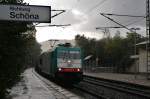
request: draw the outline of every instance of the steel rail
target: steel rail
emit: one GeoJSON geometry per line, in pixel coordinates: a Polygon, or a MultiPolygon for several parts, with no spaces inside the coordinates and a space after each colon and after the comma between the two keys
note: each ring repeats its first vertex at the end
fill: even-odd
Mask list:
{"type": "Polygon", "coordinates": [[[108,99],[110,98],[103,96],[105,95],[96,94],[94,91],[92,92],[88,90],[83,88],[80,86],[75,84],[75,85],[72,86],[77,89],[78,90],[79,90],[84,93],[88,94],[99,99],[108,99]]]}
{"type": "Polygon", "coordinates": [[[140,85],[134,84],[129,83],[125,82],[118,81],[105,79],[101,78],[92,77],[90,76],[85,76],[84,74],[84,79],[83,81],[97,86],[101,86],[115,90],[119,91],[120,93],[120,91],[126,93],[132,94],[133,96],[133,94],[139,96],[144,97],[149,99],[150,97],[150,87],[140,85]]]}

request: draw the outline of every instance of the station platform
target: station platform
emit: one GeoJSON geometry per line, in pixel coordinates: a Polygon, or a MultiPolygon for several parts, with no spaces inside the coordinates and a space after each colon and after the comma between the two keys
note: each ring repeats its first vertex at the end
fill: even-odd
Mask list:
{"type": "Polygon", "coordinates": [[[84,75],[95,77],[99,78],[103,78],[106,79],[119,81],[124,82],[135,84],[142,85],[142,86],[146,86],[150,87],[150,80],[146,79],[146,76],[144,75],[126,74],[112,73],[96,73],[88,72],[84,72],[84,75]]]}
{"type": "Polygon", "coordinates": [[[57,99],[54,95],[52,91],[47,88],[42,81],[33,74],[32,69],[28,69],[23,73],[23,77],[22,81],[21,81],[15,86],[10,90],[10,95],[11,99],[57,99]]]}

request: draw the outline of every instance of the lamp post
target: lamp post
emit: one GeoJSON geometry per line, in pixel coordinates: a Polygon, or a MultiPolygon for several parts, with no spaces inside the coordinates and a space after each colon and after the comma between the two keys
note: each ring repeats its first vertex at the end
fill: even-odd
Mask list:
{"type": "MultiPolygon", "coordinates": [[[[133,32],[134,33],[134,55],[135,55],[135,60],[138,58],[136,57],[136,30],[140,30],[140,28],[131,28],[131,32],[133,32]]],[[[135,61],[135,80],[137,78],[137,75],[136,74],[137,74],[137,62],[135,61]]],[[[138,67],[138,71],[139,71],[139,67],[138,67]]],[[[139,66],[139,65],[138,65],[139,66]]]]}
{"type": "Polygon", "coordinates": [[[134,53],[136,56],[136,30],[140,30],[140,28],[131,28],[131,32],[135,33],[134,34],[134,53]]]}

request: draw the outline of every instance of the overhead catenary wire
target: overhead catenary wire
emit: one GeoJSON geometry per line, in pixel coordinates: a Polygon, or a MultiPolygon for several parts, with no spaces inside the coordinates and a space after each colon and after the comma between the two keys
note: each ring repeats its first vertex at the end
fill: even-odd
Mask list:
{"type": "MultiPolygon", "coordinates": [[[[146,18],[146,16],[142,16],[132,15],[125,15],[121,14],[123,15],[119,14],[114,14],[106,13],[102,13],[100,14],[111,16],[115,16],[128,17],[134,17],[138,18],[136,17],[142,18],[142,19],[134,21],[134,22],[129,23],[126,25],[123,26],[127,26],[126,27],[136,23],[146,18]]],[[[114,27],[115,28],[120,28],[118,27],[114,27]]],[[[119,27],[122,28],[124,27],[119,27]]],[[[113,27],[112,27],[112,28],[113,28],[113,27]]]]}
{"type": "Polygon", "coordinates": [[[109,28],[118,28],[116,29],[121,28],[123,27],[115,27],[111,26],[113,27],[96,27],[96,31],[98,29],[109,28]]]}
{"type": "Polygon", "coordinates": [[[98,7],[103,4],[107,1],[109,0],[104,0],[102,1],[101,1],[97,4],[92,7],[93,8],[88,9],[85,13],[90,13],[91,12],[98,7]]]}
{"type": "MultiPolygon", "coordinates": [[[[93,10],[101,5],[107,1],[109,0],[103,0],[101,1],[97,4],[88,10],[87,11],[86,13],[90,14],[87,12],[92,12],[93,10]]],[[[75,6],[72,7],[72,9],[74,9],[80,1],[81,0],[77,0],[77,4],[76,2],[75,6]]],[[[61,12],[53,16],[50,17],[52,18],[64,12],[64,11],[61,12]]],[[[53,9],[53,11],[54,11],[54,10],[53,9]]]]}
{"type": "Polygon", "coordinates": [[[58,27],[67,26],[71,26],[71,24],[67,24],[63,25],[47,25],[35,26],[36,27],[58,27]]]}
{"type": "Polygon", "coordinates": [[[129,23],[126,25],[124,26],[129,26],[139,22],[143,20],[144,19],[146,18],[142,18],[133,22],[129,23]]]}
{"type": "Polygon", "coordinates": [[[146,16],[133,15],[128,15],[118,14],[106,13],[102,13],[100,14],[111,16],[122,16],[126,17],[124,16],[129,17],[139,17],[146,18],[146,16]]]}
{"type": "MultiPolygon", "coordinates": [[[[54,12],[58,11],[60,12],[55,15],[54,15],[50,17],[53,18],[67,11],[65,10],[50,10],[52,11],[56,11],[54,12]]],[[[37,27],[41,27],[54,26],[58,27],[65,26],[71,26],[71,24],[67,24],[65,25],[51,25],[39,26],[37,27]]],[[[77,0],[77,3],[75,5],[76,7],[79,1],[80,3],[80,0],[77,0]]],[[[72,5],[71,11],[74,7],[72,5]]],[[[59,23],[61,24],[63,22],[59,23]]]]}
{"type": "MultiPolygon", "coordinates": [[[[89,13],[88,14],[93,11],[93,10],[101,5],[107,1],[109,0],[103,0],[101,1],[97,4],[92,7],[93,8],[88,9],[85,13],[89,13]]],[[[76,2],[75,6],[72,7],[71,12],[72,10],[73,9],[74,9],[80,1],[81,0],[77,0],[77,4],[76,2]]]]}
{"type": "MultiPolygon", "coordinates": [[[[125,28],[123,27],[119,26],[121,27],[117,26],[119,27],[115,26],[109,26],[107,27],[96,27],[96,31],[98,29],[107,28],[111,28],[109,29],[113,28],[117,29],[121,28],[125,28]]],[[[141,21],[146,18],[142,18],[142,19],[137,20],[126,25],[125,24],[126,27],[132,25],[141,21]]]]}
{"type": "MultiPolygon", "coordinates": [[[[33,26],[37,27],[58,27],[71,26],[71,24],[58,25],[41,25],[41,26],[38,24],[40,23],[37,23],[33,26]],[[38,25],[39,25],[39,26],[38,26],[38,25]]],[[[50,11],[59,12],[54,15],[50,17],[53,18],[65,12],[67,10],[52,10],[50,11]]]]}
{"type": "Polygon", "coordinates": [[[115,23],[128,30],[131,31],[131,29],[130,29],[118,22],[107,16],[102,13],[100,13],[100,14],[111,21],[115,23]]]}
{"type": "Polygon", "coordinates": [[[119,27],[113,27],[115,26],[109,27],[96,27],[96,29],[107,28],[124,28],[132,32],[133,31],[126,26],[128,26],[136,23],[146,18],[145,16],[141,16],[131,15],[124,15],[116,14],[104,13],[100,13],[101,15],[113,22],[121,26],[119,27]],[[135,21],[126,25],[122,25],[122,24],[109,17],[108,16],[122,16],[126,17],[124,16],[129,17],[142,17],[142,19],[138,20],[135,21]],[[107,15],[107,16],[106,16],[106,15],[107,15]]]}
{"type": "Polygon", "coordinates": [[[59,12],[54,15],[50,17],[53,18],[65,12],[65,10],[50,10],[52,11],[59,12]]]}

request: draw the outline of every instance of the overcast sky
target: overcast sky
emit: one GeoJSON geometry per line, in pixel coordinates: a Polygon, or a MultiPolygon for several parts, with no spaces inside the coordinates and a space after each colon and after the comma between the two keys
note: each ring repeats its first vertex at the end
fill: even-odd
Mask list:
{"type": "MultiPolygon", "coordinates": [[[[63,28],[49,27],[40,27],[36,28],[37,30],[37,39],[39,42],[44,41],[50,39],[74,39],[75,34],[83,33],[90,37],[96,37],[98,38],[103,36],[103,34],[100,29],[99,31],[94,28],[98,27],[119,26],[100,15],[100,11],[102,13],[111,13],[120,14],[145,16],[146,10],[146,3],[145,5],[146,0],[24,0],[28,3],[32,5],[46,5],[51,6],[52,9],[59,10],[66,10],[66,12],[52,19],[51,25],[52,24],[71,24],[71,26],[63,28]]],[[[128,26],[130,28],[135,27],[139,27],[142,29],[136,32],[143,33],[144,33],[145,28],[145,19],[143,18],[120,17],[119,17],[112,16],[110,17],[124,25],[133,24],[128,26]]],[[[110,30],[114,33],[117,29],[112,29],[110,30]]],[[[119,30],[121,31],[125,31],[126,30],[124,29],[119,30]]],[[[56,14],[53,11],[52,14],[56,14]]],[[[124,33],[125,36],[125,32],[122,32],[120,33],[124,33]]],[[[39,25],[43,25],[45,24],[41,24],[39,25]]]]}

